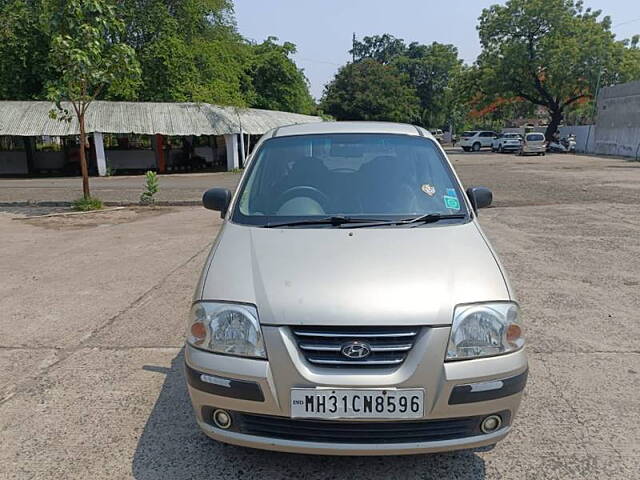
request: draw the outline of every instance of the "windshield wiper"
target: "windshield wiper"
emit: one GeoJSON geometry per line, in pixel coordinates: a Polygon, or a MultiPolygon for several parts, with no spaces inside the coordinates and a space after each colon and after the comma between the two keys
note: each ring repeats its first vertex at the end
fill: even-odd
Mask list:
{"type": "Polygon", "coordinates": [[[441,220],[452,219],[462,219],[466,218],[466,214],[447,214],[431,213],[416,217],[399,221],[398,224],[428,223],[432,223],[437,222],[441,220]]]}
{"type": "Polygon", "coordinates": [[[434,223],[441,220],[454,219],[464,219],[467,215],[462,213],[458,214],[447,214],[431,213],[416,217],[399,220],[386,221],[377,223],[373,223],[369,222],[368,224],[355,225],[351,228],[369,227],[373,227],[389,225],[404,225],[424,223],[434,223]]]}
{"type": "Polygon", "coordinates": [[[278,223],[268,223],[263,226],[265,228],[274,228],[294,226],[313,225],[327,225],[338,226],[346,224],[375,224],[380,222],[384,222],[384,220],[372,218],[353,217],[343,216],[332,216],[328,217],[316,218],[278,223]]]}

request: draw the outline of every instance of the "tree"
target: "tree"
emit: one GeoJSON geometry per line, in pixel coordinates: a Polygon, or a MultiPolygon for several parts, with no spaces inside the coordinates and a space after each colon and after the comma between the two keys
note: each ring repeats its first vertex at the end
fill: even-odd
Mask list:
{"type": "MultiPolygon", "coordinates": [[[[124,44],[132,48],[141,71],[137,90],[103,87],[97,98],[115,100],[201,102],[244,107],[272,108],[310,114],[315,108],[304,74],[290,58],[296,47],[290,43],[278,44],[273,37],[257,45],[239,35],[233,16],[233,2],[229,0],[103,0],[103,5],[112,5],[121,27],[107,41],[124,44]]],[[[0,0],[0,99],[47,99],[47,85],[57,81],[57,70],[48,65],[53,38],[57,33],[53,27],[63,2],[55,0],[0,0]]]]}
{"type": "Polygon", "coordinates": [[[310,114],[314,107],[314,102],[309,92],[308,82],[302,70],[299,69],[290,57],[296,50],[295,45],[289,42],[278,45],[276,37],[268,37],[264,42],[253,46],[253,55],[248,70],[248,74],[251,79],[251,86],[248,98],[249,102],[252,107],[310,114]]]}
{"type": "Polygon", "coordinates": [[[8,1],[0,1],[0,98],[7,98],[19,100],[36,98],[43,90],[43,78],[42,74],[45,70],[49,41],[39,28],[38,18],[34,11],[33,4],[38,2],[28,2],[24,0],[12,0],[8,1]]]}
{"type": "Polygon", "coordinates": [[[225,105],[247,106],[247,91],[250,81],[246,72],[251,58],[251,46],[237,33],[233,17],[232,3],[228,0],[122,0],[118,5],[118,14],[125,24],[124,41],[134,49],[142,69],[142,82],[139,93],[139,100],[156,101],[204,102],[225,105]]]}
{"type": "Polygon", "coordinates": [[[353,55],[355,62],[367,58],[372,59],[383,64],[387,64],[396,58],[403,55],[407,49],[404,40],[396,38],[388,33],[383,35],[365,36],[362,41],[354,41],[353,48],[348,52],[353,55]]]}
{"type": "Polygon", "coordinates": [[[386,65],[393,65],[398,71],[407,76],[419,99],[420,113],[413,121],[425,127],[442,127],[452,120],[452,111],[457,108],[457,95],[453,88],[455,76],[459,74],[462,67],[462,60],[458,58],[458,51],[455,46],[434,42],[428,46],[416,42],[406,45],[403,39],[399,39],[389,34],[364,37],[362,41],[355,41],[351,52],[354,56],[356,62],[366,59],[370,59],[386,65]]]}
{"type": "Polygon", "coordinates": [[[86,138],[85,117],[90,105],[103,91],[128,97],[134,97],[138,84],[140,71],[132,48],[119,41],[119,37],[123,32],[124,23],[117,19],[114,6],[106,0],[52,0],[49,5],[52,14],[46,17],[50,20],[51,38],[51,48],[49,60],[54,76],[48,85],[48,97],[56,103],[56,109],[51,110],[51,116],[69,121],[74,113],[78,121],[80,134],[80,162],[83,181],[83,195],[85,199],[90,198],[88,171],[85,153],[86,138]],[[62,104],[63,100],[69,102],[73,108],[73,114],[62,104]]]}
{"type": "Polygon", "coordinates": [[[321,104],[321,108],[338,120],[371,120],[405,122],[412,123],[417,119],[419,100],[414,89],[409,83],[409,78],[392,65],[384,65],[372,59],[364,59],[355,63],[350,63],[341,68],[332,82],[326,86],[321,104]]]}
{"type": "Polygon", "coordinates": [[[499,98],[521,98],[547,109],[551,118],[545,134],[548,140],[553,137],[567,109],[582,99],[593,97],[597,84],[607,85],[621,80],[619,65],[625,54],[625,43],[615,41],[609,17],[599,19],[601,12],[584,9],[581,1],[565,0],[508,0],[505,5],[495,5],[483,10],[478,27],[482,51],[476,63],[478,82],[478,93],[487,104],[499,98]]]}
{"type": "Polygon", "coordinates": [[[422,45],[414,41],[408,47],[405,54],[393,60],[393,64],[402,72],[407,74],[420,99],[421,115],[421,125],[427,127],[440,127],[452,120],[452,112],[456,107],[457,93],[454,89],[456,75],[460,73],[462,66],[462,60],[458,58],[458,51],[455,46],[434,42],[429,45],[422,45]]]}

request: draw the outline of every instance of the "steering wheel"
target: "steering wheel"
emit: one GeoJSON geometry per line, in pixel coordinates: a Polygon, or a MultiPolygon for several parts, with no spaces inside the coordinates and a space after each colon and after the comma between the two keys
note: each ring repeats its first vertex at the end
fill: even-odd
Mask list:
{"type": "Polygon", "coordinates": [[[277,197],[276,205],[280,207],[289,200],[298,197],[307,197],[317,201],[321,206],[325,207],[330,201],[327,195],[326,195],[316,188],[311,186],[296,186],[286,190],[277,197]]]}

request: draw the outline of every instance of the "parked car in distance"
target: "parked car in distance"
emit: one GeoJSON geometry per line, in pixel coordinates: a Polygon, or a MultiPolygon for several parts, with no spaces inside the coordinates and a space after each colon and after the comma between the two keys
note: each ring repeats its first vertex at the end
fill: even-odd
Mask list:
{"type": "Polygon", "coordinates": [[[479,151],[483,148],[491,148],[493,140],[497,135],[494,131],[466,131],[461,135],[460,144],[464,151],[479,151]]]}
{"type": "Polygon", "coordinates": [[[444,132],[440,129],[431,129],[430,132],[433,136],[439,143],[443,143],[444,139],[444,132]]]}
{"type": "Polygon", "coordinates": [[[324,122],[281,127],[265,133],[252,153],[235,194],[226,189],[213,188],[203,195],[204,207],[221,212],[224,221],[201,274],[190,313],[185,350],[187,384],[197,423],[206,435],[223,442],[262,449],[329,455],[394,455],[444,451],[493,445],[508,434],[520,403],[528,369],[518,305],[504,271],[478,222],[478,209],[489,206],[493,196],[486,187],[463,188],[441,146],[426,129],[407,125],[372,122],[324,122]]]}
{"type": "Polygon", "coordinates": [[[531,132],[525,134],[519,150],[519,154],[522,155],[530,154],[545,155],[546,149],[546,142],[544,134],[537,132],[531,132]]]}
{"type": "Polygon", "coordinates": [[[492,146],[492,151],[501,153],[511,151],[519,151],[522,138],[520,134],[516,133],[502,133],[493,139],[492,146]]]}

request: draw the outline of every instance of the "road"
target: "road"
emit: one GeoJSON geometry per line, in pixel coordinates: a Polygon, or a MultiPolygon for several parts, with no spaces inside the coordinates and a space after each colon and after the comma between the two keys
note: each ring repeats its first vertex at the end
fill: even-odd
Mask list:
{"type": "MultiPolygon", "coordinates": [[[[220,223],[215,214],[198,207],[128,209],[75,217],[27,218],[32,209],[1,207],[0,290],[0,478],[92,478],[181,479],[199,478],[410,479],[640,479],[640,323],[637,316],[640,309],[640,163],[578,156],[517,157],[509,155],[451,153],[452,160],[466,185],[479,184],[493,188],[496,206],[481,212],[481,222],[501,257],[522,305],[531,366],[525,397],[512,434],[492,451],[402,457],[328,458],[263,452],[217,444],[199,432],[192,417],[182,371],[182,340],[192,289],[220,223]]],[[[217,177],[203,174],[176,179],[182,200],[195,198],[217,177]]],[[[14,202],[24,197],[30,190],[13,189],[14,202]]],[[[230,186],[238,176],[222,175],[230,186]]],[[[3,179],[0,194],[7,196],[3,179]]]]}

